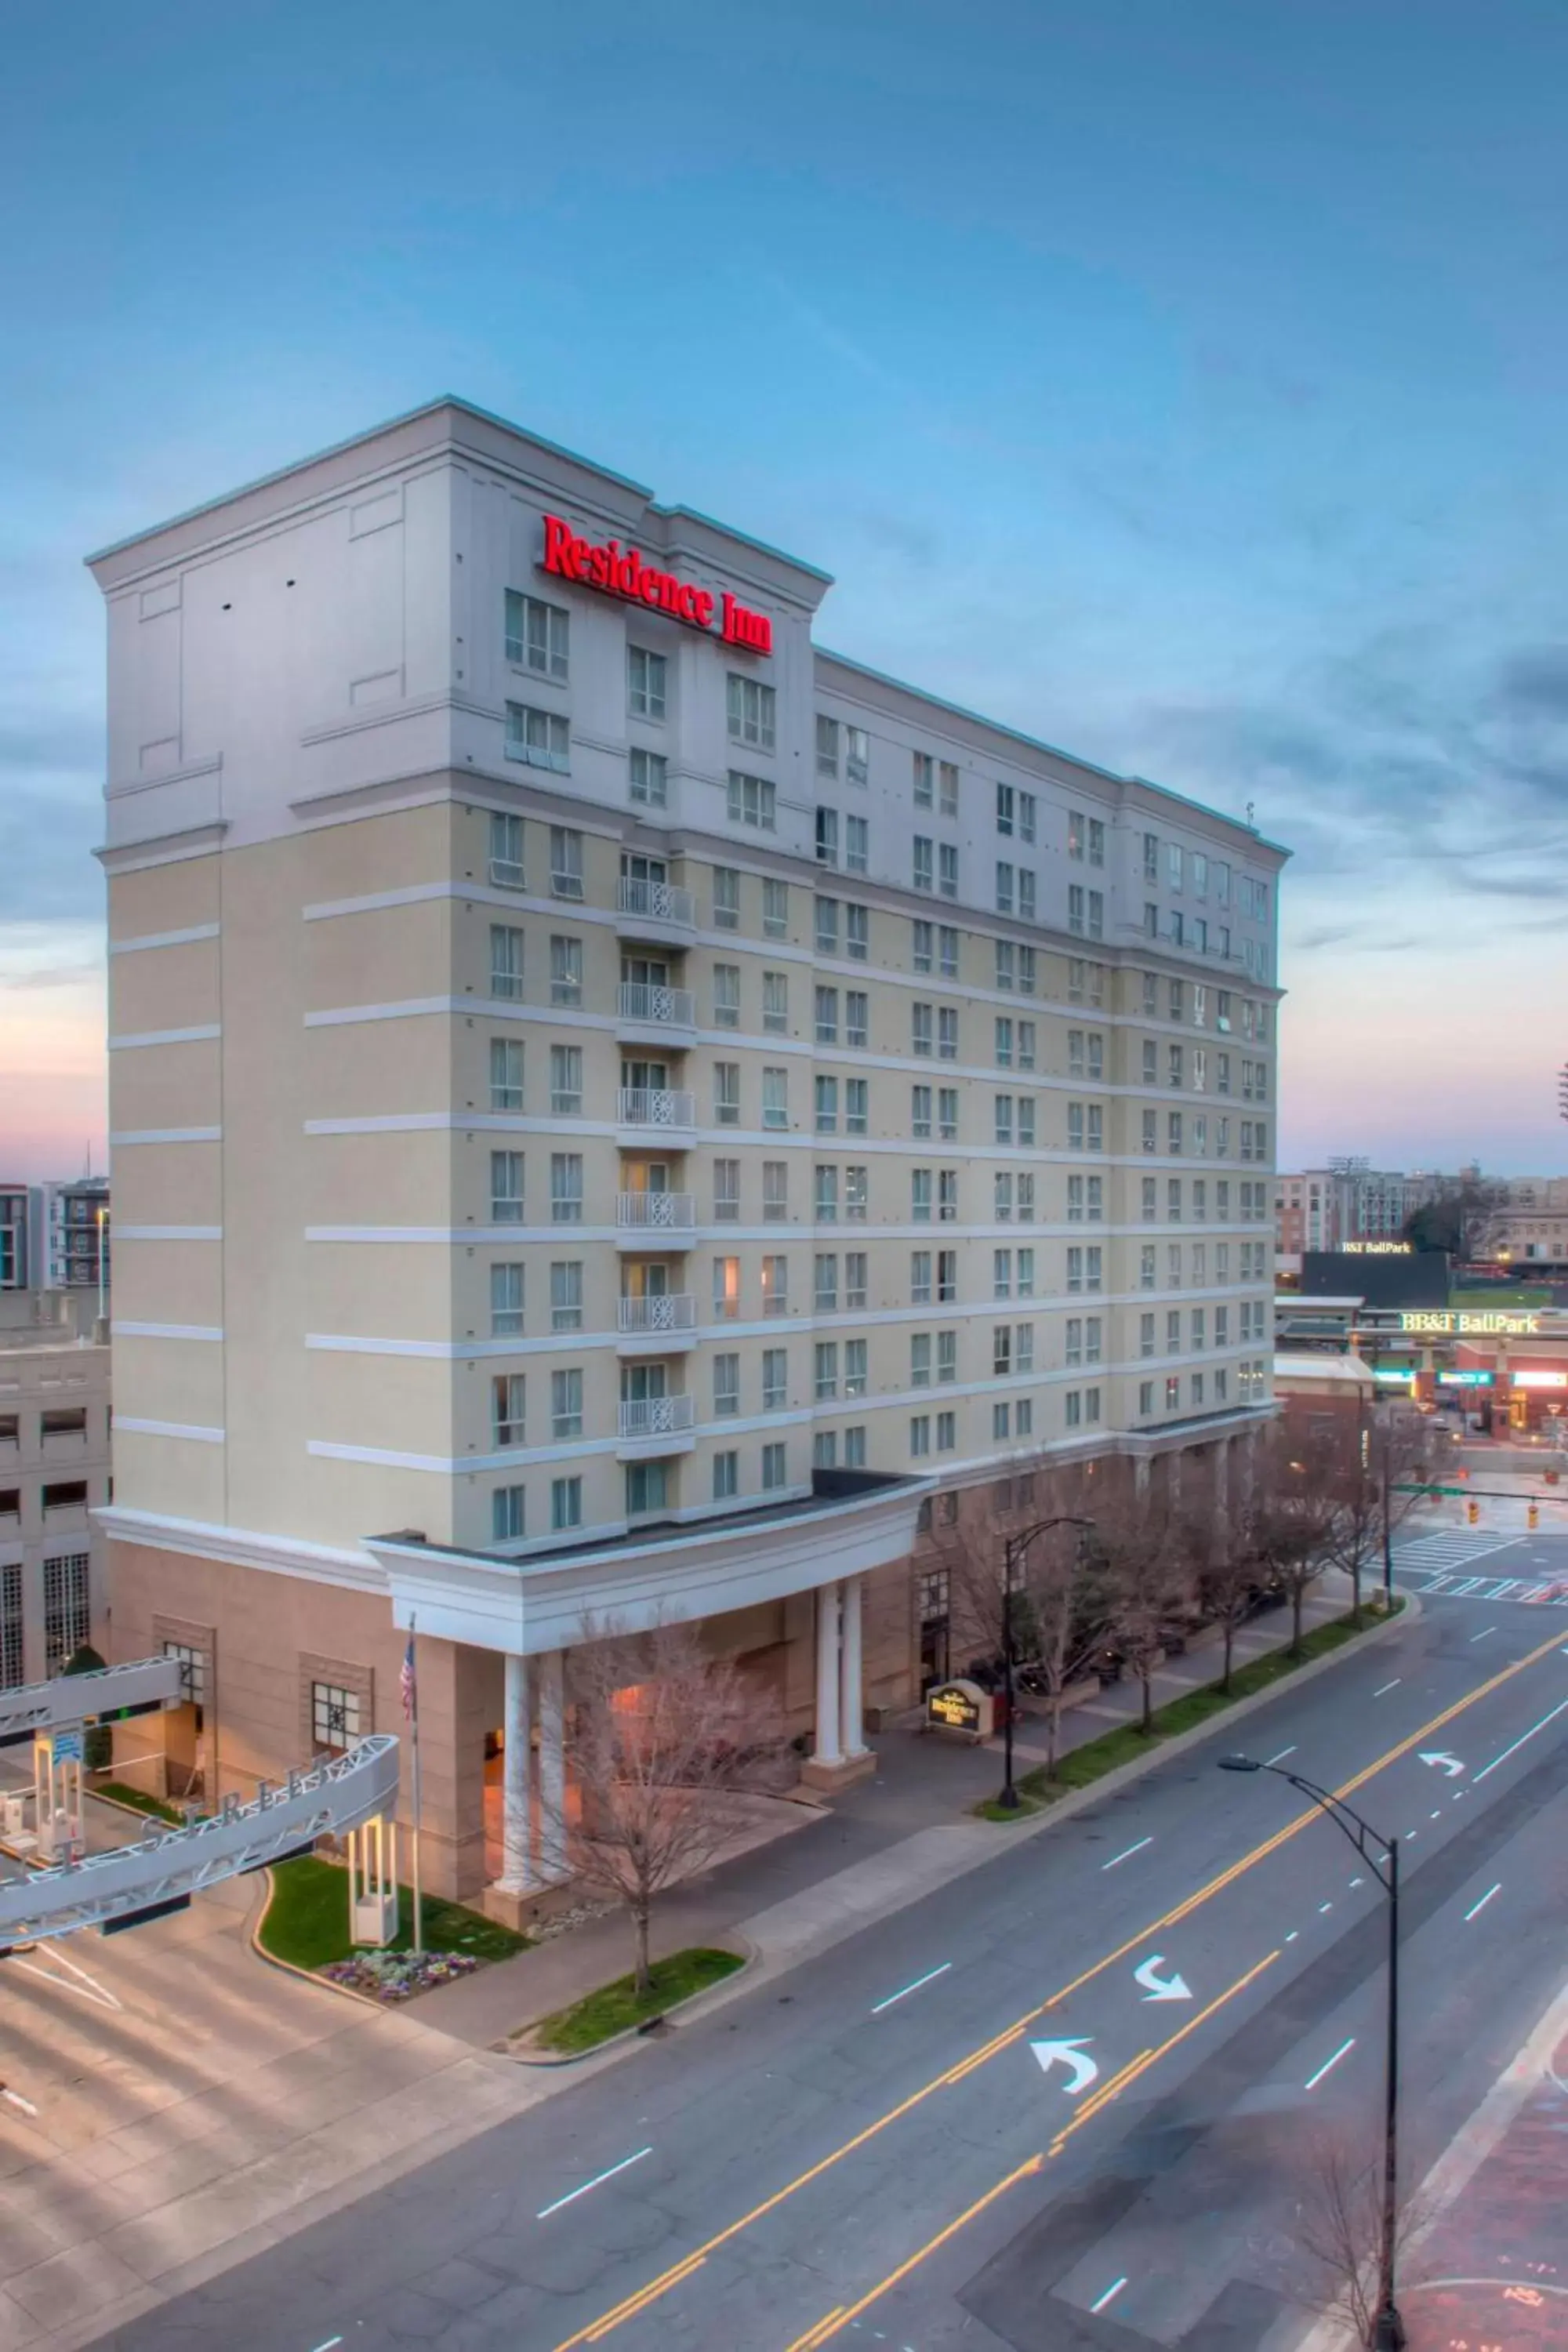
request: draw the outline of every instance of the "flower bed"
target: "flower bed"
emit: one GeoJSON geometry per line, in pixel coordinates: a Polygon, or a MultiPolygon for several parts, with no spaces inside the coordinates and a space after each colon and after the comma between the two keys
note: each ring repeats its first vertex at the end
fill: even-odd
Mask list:
{"type": "Polygon", "coordinates": [[[346,1959],[329,1963],[319,1972],[333,1982],[384,2003],[395,2003],[475,1971],[479,1964],[474,1958],[459,1953],[427,1951],[421,1955],[378,1950],[363,1950],[346,1959]]]}

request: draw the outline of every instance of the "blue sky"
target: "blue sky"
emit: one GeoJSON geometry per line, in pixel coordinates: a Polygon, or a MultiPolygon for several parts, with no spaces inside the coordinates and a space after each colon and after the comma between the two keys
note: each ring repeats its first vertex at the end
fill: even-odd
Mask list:
{"type": "Polygon", "coordinates": [[[1568,651],[1563,625],[1568,229],[1561,95],[1568,83],[1568,16],[1558,5],[867,5],[547,10],[495,5],[100,5],[13,24],[0,99],[1,316],[0,422],[0,1162],[73,1167],[100,1127],[101,618],[81,552],[446,390],[457,392],[833,571],[823,641],[1068,747],[1240,812],[1299,850],[1285,887],[1283,1165],[1357,1149],[1387,1164],[1563,1165],[1554,1096],[1568,840],[1568,651]]]}

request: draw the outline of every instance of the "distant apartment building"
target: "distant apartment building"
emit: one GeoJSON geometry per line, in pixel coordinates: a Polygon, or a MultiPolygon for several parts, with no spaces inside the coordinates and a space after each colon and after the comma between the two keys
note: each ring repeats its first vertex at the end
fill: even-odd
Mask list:
{"type": "Polygon", "coordinates": [[[73,1338],[68,1329],[45,1328],[0,1329],[0,1687],[9,1688],[58,1673],[76,1649],[89,1640],[101,1648],[105,1640],[105,1602],[91,1512],[110,1500],[110,1347],[102,1340],[73,1338]]]}
{"type": "Polygon", "coordinates": [[[33,1189],[32,1219],[35,1237],[30,1286],[45,1290],[97,1290],[109,1286],[110,1187],[108,1177],[88,1177],[78,1180],[48,1181],[33,1189]]]}
{"type": "Polygon", "coordinates": [[[29,1211],[30,1189],[26,1183],[0,1183],[0,1293],[19,1293],[29,1287],[29,1211]]]}
{"type": "Polygon", "coordinates": [[[1507,1179],[1504,1202],[1487,1241],[1485,1255],[1500,1262],[1557,1269],[1568,1267],[1568,1177],[1525,1177],[1507,1179]]]}
{"type": "Polygon", "coordinates": [[[1431,1200],[1446,1180],[1435,1173],[1375,1171],[1364,1160],[1337,1159],[1320,1169],[1279,1175],[1275,1181],[1276,1246],[1282,1261],[1298,1260],[1303,1252],[1334,1252],[1352,1242],[1397,1238],[1412,1213],[1431,1200]]]}

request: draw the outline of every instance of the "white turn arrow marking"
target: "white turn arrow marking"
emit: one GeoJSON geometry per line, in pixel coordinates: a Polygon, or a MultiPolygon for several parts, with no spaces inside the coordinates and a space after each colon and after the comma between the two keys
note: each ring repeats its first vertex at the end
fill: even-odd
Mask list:
{"type": "Polygon", "coordinates": [[[1446,1752],[1422,1752],[1420,1759],[1425,1765],[1440,1767],[1444,1769],[1447,1777],[1458,1777],[1466,1769],[1461,1760],[1446,1752]]]}
{"type": "Polygon", "coordinates": [[[1043,2072],[1048,2074],[1053,2065],[1058,2062],[1073,2069],[1073,2079],[1064,2086],[1068,2096],[1076,2096],[1097,2079],[1100,2072],[1097,2063],[1085,2054],[1084,2045],[1089,2036],[1074,2040],[1043,2040],[1031,2042],[1030,2046],[1043,2072]]]}
{"type": "Polygon", "coordinates": [[[1163,1965],[1163,1955],[1153,1955],[1135,1970],[1135,1980],[1145,1989],[1145,1999],[1149,2000],[1189,2000],[1194,1996],[1180,1973],[1173,1973],[1168,1978],[1161,1978],[1158,1972],[1163,1965]]]}

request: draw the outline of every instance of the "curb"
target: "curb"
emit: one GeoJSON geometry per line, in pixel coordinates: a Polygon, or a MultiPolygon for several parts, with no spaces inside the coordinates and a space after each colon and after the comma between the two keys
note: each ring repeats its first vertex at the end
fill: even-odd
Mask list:
{"type": "MultiPolygon", "coordinates": [[[[717,2004],[718,1997],[738,1987],[762,1957],[746,1938],[731,1931],[724,1931],[711,1941],[707,1948],[722,1950],[733,1946],[741,1965],[715,1982],[671,2004],[658,2018],[621,2031],[581,2052],[560,2053],[525,2051],[510,2047],[506,2041],[491,2043],[489,2048],[517,2064],[546,2072],[576,2066],[607,2055],[647,2037],[649,2027],[670,2016],[697,2012],[704,2003],[717,2004]]],[[[531,2025],[521,2029],[523,2035],[535,2030],[531,2025]]]]}
{"type": "MultiPolygon", "coordinates": [[[[1037,1816],[1026,1817],[1022,1824],[987,1822],[983,1815],[970,1815],[979,1829],[997,1831],[993,1845],[999,1849],[1003,1843],[1015,1844],[1139,1779],[1166,1759],[1176,1757],[1213,1736],[1223,1726],[1241,1720],[1289,1690],[1298,1689],[1397,1628],[1415,1622],[1422,1613],[1418,1601],[1406,1594],[1398,1613],[1368,1626],[1321,1657],[1312,1660],[1263,1689],[1234,1701],[1231,1706],[1182,1732],[1158,1740],[1146,1754],[1134,1758],[1058,1801],[1042,1806],[1037,1816]]],[[[961,1868],[978,1866],[990,1858],[988,1853],[961,1868]]]]}
{"type": "Polygon", "coordinates": [[[248,1941],[252,1951],[264,1964],[333,1995],[338,1995],[384,2016],[395,2005],[379,2002],[348,1986],[305,1969],[268,1951],[260,1942],[260,1934],[276,1894],[275,1872],[269,1867],[264,1871],[266,1892],[258,1913],[248,1926],[248,1941]]]}

